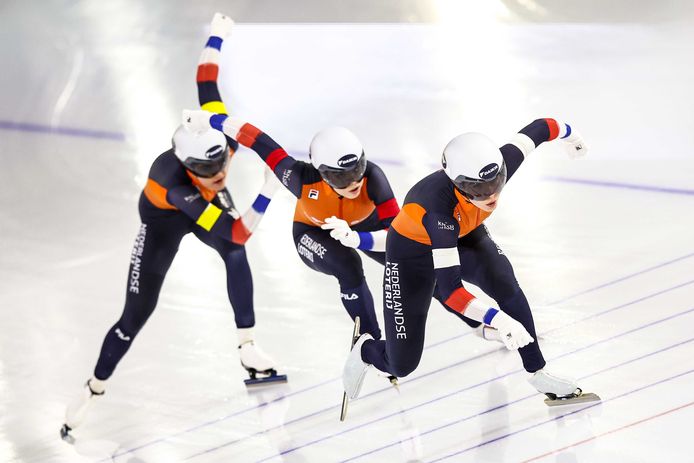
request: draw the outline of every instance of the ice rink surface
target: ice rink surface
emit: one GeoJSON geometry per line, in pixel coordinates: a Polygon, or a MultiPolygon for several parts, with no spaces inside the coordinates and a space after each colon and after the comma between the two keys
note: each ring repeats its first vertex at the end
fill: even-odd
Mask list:
{"type": "MultiPolygon", "coordinates": [[[[694,35],[685,2],[662,2],[669,14],[656,15],[642,2],[617,2],[608,16],[589,18],[560,1],[575,17],[548,9],[546,2],[416,2],[430,17],[408,19],[407,1],[397,8],[397,20],[336,19],[326,12],[298,20],[303,4],[254,2],[119,2],[5,1],[0,5],[0,100],[0,461],[5,462],[416,462],[619,462],[693,461],[690,423],[694,420],[694,159],[694,35]],[[477,337],[434,302],[429,313],[425,353],[416,372],[401,380],[400,395],[382,378],[370,372],[360,399],[351,404],[347,421],[340,424],[341,371],[352,326],[340,303],[336,280],[309,270],[299,260],[290,237],[294,200],[286,191],[277,197],[247,248],[254,278],[258,341],[289,377],[288,384],[248,392],[238,360],[233,316],[226,297],[224,267],[215,254],[191,236],[185,239],[164,285],[157,309],[108,383],[107,391],[69,445],[58,438],[65,406],[91,374],[105,332],[121,314],[131,245],[138,229],[137,200],[152,160],[167,148],[182,109],[196,107],[195,69],[215,10],[233,15],[244,12],[222,52],[221,85],[229,110],[261,128],[303,160],[313,133],[327,125],[347,125],[362,139],[368,158],[384,167],[400,202],[411,185],[437,168],[443,146],[460,131],[481,131],[502,143],[538,116],[562,119],[580,130],[591,149],[587,158],[571,162],[558,144],[545,144],[533,153],[506,189],[487,227],[508,256],[531,303],[549,369],[577,377],[582,388],[602,395],[602,403],[550,408],[527,382],[518,355],[477,337]]],[[[228,184],[241,210],[249,206],[263,180],[261,164],[253,152],[244,149],[235,155],[228,184]]],[[[365,271],[380,313],[381,267],[365,258],[365,271]]]]}

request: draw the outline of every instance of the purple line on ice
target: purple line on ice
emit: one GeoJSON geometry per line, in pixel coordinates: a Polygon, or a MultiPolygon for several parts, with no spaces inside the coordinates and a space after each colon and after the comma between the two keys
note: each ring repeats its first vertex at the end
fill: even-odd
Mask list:
{"type": "Polygon", "coordinates": [[[576,297],[604,288],[642,274],[670,265],[679,261],[693,257],[694,253],[691,253],[665,262],[645,269],[622,277],[592,288],[578,292],[559,300],[549,302],[548,305],[555,305],[576,297]]]}
{"type": "MultiPolygon", "coordinates": [[[[456,420],[426,431],[420,433],[420,436],[427,435],[440,430],[509,406],[534,397],[538,396],[537,392],[513,401],[490,408],[479,413],[462,418],[456,420]]],[[[604,373],[611,370],[675,348],[694,341],[694,337],[669,346],[603,369],[577,379],[584,379],[604,373]]],[[[604,342],[610,341],[622,336],[647,328],[651,326],[693,312],[694,308],[688,310],[674,315],[650,324],[644,325],[640,327],[584,347],[576,351],[566,353],[554,358],[553,360],[566,356],[604,342]]],[[[342,460],[341,463],[345,463],[377,452],[400,444],[400,440],[350,458],[346,460],[342,460]]],[[[498,440],[504,437],[508,437],[516,433],[516,432],[499,437],[465,450],[466,451],[498,440]]],[[[467,387],[446,396],[445,397],[472,389],[477,386],[467,387]]],[[[502,378],[523,371],[521,370],[516,370],[498,378],[502,378]]],[[[440,400],[440,398],[436,398],[426,403],[427,404],[440,400]]],[[[613,399],[608,399],[598,403],[606,402],[613,399]]],[[[421,404],[408,410],[418,407],[425,404],[421,404]]],[[[492,381],[485,381],[484,384],[492,381]]]]}
{"type": "Polygon", "coordinates": [[[79,128],[54,126],[31,123],[17,122],[14,121],[0,120],[0,129],[23,132],[40,133],[46,133],[62,135],[82,138],[105,139],[117,141],[125,141],[126,137],[125,133],[79,128]]]}
{"type": "MultiPolygon", "coordinates": [[[[683,287],[692,284],[694,280],[690,281],[644,296],[634,300],[588,316],[568,324],[543,332],[547,334],[611,312],[683,287]]],[[[186,460],[212,452],[239,442],[291,424],[327,411],[337,408],[336,404],[305,416],[299,417],[280,426],[252,434],[205,450],[187,457],[186,460]]],[[[498,349],[493,350],[470,357],[450,365],[428,372],[402,383],[403,386],[433,375],[495,353],[498,349]]],[[[401,413],[397,412],[345,430],[313,441],[298,447],[284,451],[279,456],[308,446],[355,430],[401,413]]],[[[497,380],[522,371],[518,370],[482,382],[431,400],[408,409],[409,410],[433,403],[451,396],[497,380]]],[[[605,341],[600,341],[586,347],[558,356],[555,360],[580,351],[605,341]]],[[[391,389],[387,387],[362,396],[363,399],[391,389]]],[[[656,324],[669,319],[667,318],[652,324],[656,324]]],[[[609,338],[608,341],[614,338],[609,338]]]]}
{"type": "Polygon", "coordinates": [[[685,189],[669,188],[658,187],[654,186],[604,181],[572,178],[556,176],[544,176],[541,180],[554,181],[564,183],[571,183],[602,187],[628,189],[643,191],[648,191],[662,193],[689,195],[694,195],[694,190],[685,189]]]}
{"type": "Polygon", "coordinates": [[[685,376],[694,373],[694,369],[681,373],[635,389],[631,390],[610,398],[592,404],[581,408],[527,427],[481,443],[476,445],[434,460],[431,460],[427,463],[432,463],[444,460],[498,441],[521,433],[548,423],[562,419],[565,417],[573,415],[603,404],[644,390],[685,376]]]}
{"type": "MultiPolygon", "coordinates": [[[[323,437],[299,446],[292,448],[257,461],[256,463],[260,463],[276,457],[279,455],[284,455],[331,438],[340,436],[354,430],[359,429],[390,417],[443,400],[452,396],[521,372],[525,370],[519,369],[507,373],[452,392],[445,395],[437,397],[428,401],[381,418],[364,423],[328,436],[323,437]]],[[[650,322],[641,326],[602,340],[593,343],[580,348],[560,355],[549,360],[553,361],[583,351],[590,348],[621,337],[665,322],[678,317],[694,312],[694,307],[687,310],[656,321],[650,322]]],[[[497,409],[505,407],[525,399],[520,399],[515,401],[500,405],[475,415],[470,416],[419,434],[425,435],[452,425],[481,415],[497,409]]],[[[342,461],[344,463],[392,446],[401,444],[399,440],[398,441],[377,449],[342,461]]],[[[539,394],[533,394],[525,398],[537,396],[539,394]]]]}

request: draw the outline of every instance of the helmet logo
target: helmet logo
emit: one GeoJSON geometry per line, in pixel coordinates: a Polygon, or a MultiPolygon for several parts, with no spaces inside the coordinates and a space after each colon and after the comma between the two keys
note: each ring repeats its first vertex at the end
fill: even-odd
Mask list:
{"type": "Polygon", "coordinates": [[[487,181],[493,179],[497,174],[499,170],[499,165],[495,163],[491,163],[481,169],[479,173],[479,177],[483,180],[487,181]]]}
{"type": "Polygon", "coordinates": [[[446,152],[442,153],[442,160],[441,158],[442,165],[444,169],[447,167],[447,162],[445,153],[446,152]]]}
{"type": "Polygon", "coordinates": [[[358,160],[358,156],[355,154],[348,154],[338,159],[337,164],[340,167],[347,168],[351,167],[356,164],[358,160]]]}
{"type": "Polygon", "coordinates": [[[220,145],[215,145],[207,150],[205,153],[205,158],[210,159],[216,157],[221,153],[222,153],[224,148],[220,145]]]}

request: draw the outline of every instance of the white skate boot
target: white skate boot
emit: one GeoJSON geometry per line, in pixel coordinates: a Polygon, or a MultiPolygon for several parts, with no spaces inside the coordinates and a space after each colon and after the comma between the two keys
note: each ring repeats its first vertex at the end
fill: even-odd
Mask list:
{"type": "Polygon", "coordinates": [[[254,337],[253,328],[238,329],[239,348],[240,360],[242,365],[249,373],[250,379],[244,380],[245,386],[252,386],[273,383],[287,382],[287,375],[278,375],[274,367],[276,362],[268,355],[261,350],[254,342],[254,337]]]}
{"type": "Polygon", "coordinates": [[[91,405],[95,399],[104,395],[105,391],[105,385],[106,381],[92,377],[86,382],[81,394],[68,405],[65,416],[65,422],[60,431],[61,438],[66,441],[72,443],[74,442],[74,437],[70,435],[70,431],[79,426],[84,420],[91,405]]]}
{"type": "Polygon", "coordinates": [[[548,406],[565,405],[585,402],[600,401],[600,397],[593,393],[583,393],[574,380],[560,377],[554,376],[541,369],[534,373],[528,380],[531,385],[539,392],[544,393],[548,398],[544,400],[548,406]]]}
{"type": "Polygon", "coordinates": [[[349,399],[355,400],[359,395],[366,373],[371,366],[363,361],[361,355],[361,346],[368,340],[374,339],[370,334],[366,333],[359,337],[351,350],[344,367],[343,374],[343,385],[349,399]]]}
{"type": "Polygon", "coordinates": [[[365,341],[373,338],[369,333],[360,336],[360,317],[356,316],[354,320],[354,324],[349,355],[343,369],[343,386],[344,390],[342,400],[340,421],[344,421],[346,417],[348,404],[350,399],[354,399],[358,397],[366,372],[371,365],[364,363],[361,357],[361,347],[365,341]]]}

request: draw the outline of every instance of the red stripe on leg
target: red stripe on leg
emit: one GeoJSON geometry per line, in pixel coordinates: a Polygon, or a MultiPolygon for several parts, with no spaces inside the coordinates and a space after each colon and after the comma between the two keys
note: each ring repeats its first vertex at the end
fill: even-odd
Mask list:
{"type": "Polygon", "coordinates": [[[465,310],[470,302],[474,299],[474,296],[467,291],[463,287],[455,289],[452,294],[448,298],[444,304],[459,313],[464,314],[465,310]]]}
{"type": "Polygon", "coordinates": [[[548,118],[543,119],[545,120],[548,125],[549,129],[549,137],[548,141],[554,140],[558,136],[559,132],[559,127],[557,123],[554,119],[548,118]]]}
{"type": "Polygon", "coordinates": [[[250,238],[251,232],[247,229],[243,223],[241,219],[235,221],[232,225],[232,236],[231,241],[236,244],[243,245],[250,238]]]}
{"type": "Polygon", "coordinates": [[[399,213],[400,209],[395,198],[392,198],[377,206],[377,212],[379,220],[382,220],[388,218],[395,217],[399,213]]]}
{"type": "Polygon", "coordinates": [[[217,64],[207,63],[198,66],[197,73],[196,81],[200,82],[217,81],[219,68],[217,64]]]}
{"type": "Polygon", "coordinates": [[[268,165],[271,170],[274,170],[277,165],[280,161],[288,156],[284,149],[278,148],[270,153],[265,160],[266,164],[268,165]]]}

